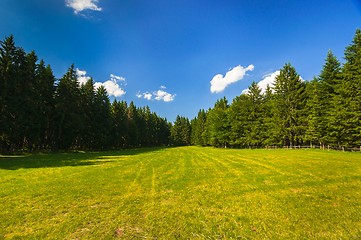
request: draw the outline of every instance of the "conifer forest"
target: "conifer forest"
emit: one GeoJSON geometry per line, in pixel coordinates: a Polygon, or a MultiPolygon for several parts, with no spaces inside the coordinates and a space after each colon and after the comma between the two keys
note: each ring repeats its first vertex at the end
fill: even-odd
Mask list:
{"type": "Polygon", "coordinates": [[[70,66],[67,72],[59,80],[54,77],[51,66],[39,59],[34,51],[27,53],[20,47],[16,46],[14,37],[10,36],[1,41],[0,52],[0,153],[8,153],[21,151],[98,150],[160,146],[179,146],[190,145],[237,148],[258,148],[272,146],[304,146],[361,147],[361,32],[358,28],[350,45],[345,48],[343,62],[337,59],[331,50],[327,53],[323,67],[316,77],[310,81],[302,79],[296,69],[291,63],[287,63],[282,67],[274,85],[269,87],[263,92],[254,81],[247,92],[238,96],[230,102],[225,98],[219,99],[212,108],[199,110],[198,115],[192,120],[179,115],[173,123],[151,111],[149,107],[136,107],[135,103],[115,100],[111,102],[104,87],[95,88],[92,78],[82,85],[78,83],[74,65],[70,66]]]}

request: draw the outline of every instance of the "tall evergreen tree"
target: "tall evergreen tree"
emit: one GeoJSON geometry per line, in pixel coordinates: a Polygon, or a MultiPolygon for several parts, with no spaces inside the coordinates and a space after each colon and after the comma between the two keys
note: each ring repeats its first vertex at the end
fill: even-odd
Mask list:
{"type": "Polygon", "coordinates": [[[340,120],[342,134],[340,140],[341,144],[347,146],[361,146],[361,73],[361,30],[357,29],[351,45],[346,48],[345,53],[345,63],[342,70],[342,82],[336,93],[338,93],[335,102],[339,107],[338,111],[335,115],[336,122],[340,120]]]}
{"type": "Polygon", "coordinates": [[[182,117],[178,115],[176,118],[176,122],[175,120],[173,127],[171,129],[171,134],[172,140],[174,145],[179,146],[183,146],[190,145],[191,139],[191,126],[189,121],[188,118],[182,117]]]}
{"type": "Polygon", "coordinates": [[[128,107],[126,102],[124,101],[119,102],[115,100],[112,104],[111,108],[112,118],[112,146],[116,148],[122,148],[126,147],[127,143],[128,130],[127,125],[128,121],[127,116],[127,109],[128,107]]]}
{"type": "Polygon", "coordinates": [[[82,122],[81,108],[80,99],[80,89],[78,84],[77,77],[74,67],[74,65],[71,65],[67,72],[59,81],[58,85],[56,89],[55,100],[55,108],[57,115],[55,124],[57,133],[56,134],[56,143],[55,148],[64,149],[68,149],[73,146],[77,143],[75,141],[78,135],[79,131],[79,126],[82,122]]]}
{"type": "Polygon", "coordinates": [[[264,146],[271,146],[275,145],[279,142],[277,136],[278,136],[277,125],[275,119],[275,102],[274,95],[272,91],[272,88],[268,85],[266,88],[264,95],[263,113],[264,129],[265,129],[263,142],[264,146]]]}
{"type": "Polygon", "coordinates": [[[227,99],[225,97],[223,98],[218,100],[215,104],[214,108],[209,111],[207,119],[207,127],[209,128],[210,142],[211,145],[217,147],[227,147],[228,144],[229,146],[230,140],[229,135],[230,125],[228,117],[228,108],[229,108],[227,99]]]}
{"type": "Polygon", "coordinates": [[[322,108],[320,88],[320,82],[316,77],[314,80],[306,84],[307,101],[306,105],[307,109],[307,127],[304,140],[311,145],[321,144],[324,143],[322,139],[323,135],[322,134],[326,126],[322,124],[328,124],[323,120],[326,116],[322,108]]]}
{"type": "Polygon", "coordinates": [[[305,102],[306,98],[305,91],[305,83],[301,79],[296,70],[291,64],[286,64],[281,70],[279,75],[277,76],[274,88],[275,94],[275,119],[278,131],[279,142],[284,145],[291,146],[301,144],[304,137],[305,127],[305,102]]]}
{"type": "Polygon", "coordinates": [[[333,142],[337,142],[338,136],[336,122],[332,120],[337,118],[335,110],[335,99],[337,99],[336,94],[338,94],[338,90],[341,86],[340,72],[341,70],[340,63],[331,51],[329,51],[326,58],[325,63],[321,72],[318,78],[318,82],[314,91],[317,91],[317,96],[313,97],[313,98],[317,97],[317,102],[309,107],[313,107],[313,110],[313,111],[318,111],[318,118],[314,122],[317,120],[318,124],[319,124],[317,129],[315,129],[319,135],[319,140],[320,144],[328,144],[333,142]],[[318,108],[316,110],[314,108],[318,108]]]}
{"type": "Polygon", "coordinates": [[[264,97],[261,93],[261,90],[257,84],[257,83],[253,82],[249,88],[247,95],[250,102],[249,106],[248,123],[248,127],[246,136],[248,144],[252,147],[259,147],[263,145],[265,131],[266,131],[264,123],[264,97]]]}
{"type": "Polygon", "coordinates": [[[13,36],[11,35],[0,42],[0,145],[0,149],[3,151],[11,151],[15,148],[11,134],[14,129],[15,131],[14,118],[14,110],[16,110],[13,106],[12,98],[16,96],[16,92],[15,88],[16,84],[14,81],[16,80],[16,68],[15,64],[16,60],[16,48],[13,36]]]}
{"type": "Polygon", "coordinates": [[[140,144],[139,137],[140,135],[138,126],[139,118],[137,109],[132,100],[129,105],[127,111],[127,130],[128,134],[127,143],[130,147],[139,147],[139,142],[140,144]]]}
{"type": "Polygon", "coordinates": [[[206,144],[202,136],[205,131],[206,126],[206,122],[207,116],[206,112],[202,109],[203,110],[199,110],[197,117],[194,118],[191,122],[191,133],[192,137],[191,138],[191,142],[193,145],[202,146],[206,146],[206,144]]]}
{"type": "Polygon", "coordinates": [[[102,150],[109,148],[111,141],[110,133],[111,127],[111,106],[108,95],[106,90],[102,85],[96,90],[95,97],[95,104],[94,123],[95,127],[94,129],[96,137],[94,144],[94,148],[102,150]]]}
{"type": "Polygon", "coordinates": [[[81,149],[91,149],[95,147],[97,139],[98,139],[97,132],[98,130],[96,124],[95,114],[97,114],[97,111],[95,99],[95,93],[93,79],[89,79],[89,80],[80,86],[80,103],[79,112],[81,115],[81,122],[78,126],[79,134],[77,139],[77,143],[81,149]]]}
{"type": "Polygon", "coordinates": [[[44,60],[41,60],[37,67],[36,72],[36,84],[35,88],[36,94],[35,101],[37,117],[36,121],[38,122],[40,127],[39,146],[37,146],[41,149],[45,149],[51,147],[51,140],[54,136],[53,128],[51,123],[54,115],[55,115],[54,108],[55,103],[54,101],[55,85],[54,87],[55,79],[50,65],[45,66],[44,60]]]}
{"type": "Polygon", "coordinates": [[[229,132],[230,144],[234,147],[240,148],[249,146],[249,143],[247,141],[247,129],[250,124],[248,121],[249,107],[250,109],[249,103],[250,105],[249,96],[246,94],[242,94],[242,95],[235,97],[229,109],[229,113],[230,127],[229,132]]]}

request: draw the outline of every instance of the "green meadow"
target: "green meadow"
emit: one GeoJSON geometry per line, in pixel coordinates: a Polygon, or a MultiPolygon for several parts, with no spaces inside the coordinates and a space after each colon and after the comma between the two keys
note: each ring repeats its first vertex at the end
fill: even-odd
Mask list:
{"type": "Polygon", "coordinates": [[[314,149],[302,150],[279,149],[275,150],[243,150],[185,147],[177,148],[159,148],[141,149],[107,152],[42,154],[0,157],[0,239],[361,239],[361,154],[357,152],[340,152],[314,149]]]}

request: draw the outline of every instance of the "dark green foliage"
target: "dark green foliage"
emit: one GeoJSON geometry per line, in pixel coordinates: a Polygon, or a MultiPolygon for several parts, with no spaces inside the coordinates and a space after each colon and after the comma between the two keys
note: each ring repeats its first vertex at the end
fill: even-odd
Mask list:
{"type": "Polygon", "coordinates": [[[51,133],[49,132],[51,108],[54,88],[54,78],[50,66],[45,67],[43,60],[37,65],[37,57],[34,51],[27,54],[20,48],[16,47],[12,35],[1,42],[0,53],[0,87],[1,91],[0,100],[0,151],[12,151],[24,149],[33,149],[42,148],[49,144],[48,140],[51,133]]]}
{"type": "Polygon", "coordinates": [[[344,145],[348,146],[357,145],[361,145],[361,76],[361,30],[358,29],[353,40],[352,44],[346,48],[345,53],[345,58],[346,62],[343,67],[342,72],[342,81],[339,94],[343,99],[337,98],[342,101],[338,101],[344,108],[341,114],[343,120],[344,130],[344,135],[342,140],[344,145]]]}
{"type": "Polygon", "coordinates": [[[10,152],[26,150],[58,149],[63,150],[73,149],[98,150],[113,148],[120,148],[173,145],[192,145],[221,147],[254,148],[272,146],[318,145],[322,146],[357,147],[361,146],[361,31],[357,30],[351,45],[345,49],[345,62],[342,66],[330,50],[319,76],[308,82],[302,80],[294,67],[289,63],[284,66],[277,77],[274,86],[268,86],[263,94],[256,83],[252,83],[247,93],[237,96],[229,106],[226,98],[219,99],[210,110],[200,110],[195,118],[190,121],[178,115],[173,125],[165,119],[150,111],[149,107],[137,108],[132,101],[129,105],[124,101],[110,103],[108,95],[103,86],[95,90],[92,78],[85,85],[79,86],[74,64],[69,68],[67,72],[59,81],[55,81],[51,68],[45,65],[43,60],[39,61],[34,51],[26,53],[21,48],[16,47],[12,36],[1,41],[0,52],[0,152],[10,152]]]}
{"type": "Polygon", "coordinates": [[[82,123],[81,104],[81,92],[77,80],[76,72],[73,64],[68,70],[66,74],[59,80],[59,83],[56,89],[55,100],[55,110],[57,115],[55,123],[56,129],[56,140],[55,149],[68,149],[77,143],[75,141],[80,131],[79,125],[82,123]]]}
{"type": "Polygon", "coordinates": [[[182,117],[178,115],[171,130],[171,134],[172,140],[174,145],[179,146],[183,146],[190,145],[191,141],[191,125],[188,119],[189,118],[182,117]]]}
{"type": "Polygon", "coordinates": [[[229,107],[227,99],[225,97],[216,101],[214,108],[209,111],[207,118],[206,125],[208,129],[209,133],[209,144],[216,147],[225,147],[225,149],[230,142],[230,135],[229,137],[230,129],[230,122],[228,118],[228,109],[229,107]]]}
{"type": "MultiPolygon", "coordinates": [[[[126,102],[119,102],[115,101],[111,104],[105,88],[101,86],[95,90],[93,80],[89,80],[83,85],[79,86],[74,64],[70,67],[64,76],[56,82],[50,66],[46,66],[42,59],[39,63],[34,51],[27,54],[20,48],[16,47],[12,35],[1,42],[0,53],[0,152],[28,151],[50,149],[66,150],[71,149],[98,150],[113,148],[156,146],[169,145],[171,125],[165,119],[161,118],[154,113],[150,111],[149,107],[137,108],[132,101],[128,106],[126,102]]],[[[188,138],[186,144],[190,143],[188,138]]]]}
{"type": "Polygon", "coordinates": [[[264,97],[261,93],[261,90],[255,82],[253,82],[250,87],[247,96],[250,108],[247,110],[249,110],[247,122],[248,122],[246,139],[250,147],[259,147],[264,145],[263,143],[266,130],[264,122],[264,97]]]}
{"type": "Polygon", "coordinates": [[[307,120],[307,127],[304,140],[311,145],[317,145],[323,143],[323,137],[325,127],[324,123],[324,116],[325,110],[322,106],[320,88],[321,83],[316,78],[312,81],[306,84],[306,90],[308,98],[306,105],[308,111],[307,120]]]}
{"type": "Polygon", "coordinates": [[[291,64],[287,64],[281,69],[279,77],[277,75],[274,89],[275,93],[275,114],[274,118],[276,123],[277,134],[280,140],[280,143],[286,146],[290,146],[302,144],[302,139],[305,128],[305,102],[306,104],[305,83],[301,79],[296,70],[291,64]]]}
{"type": "Polygon", "coordinates": [[[359,147],[361,143],[361,31],[357,30],[352,44],[345,49],[345,63],[343,67],[331,51],[329,51],[320,76],[309,82],[303,81],[291,64],[286,64],[281,70],[273,87],[268,87],[263,95],[256,84],[252,83],[247,93],[236,97],[229,108],[225,99],[218,100],[214,107],[206,115],[206,124],[202,133],[203,143],[199,144],[198,121],[199,116],[192,121],[192,144],[196,145],[211,145],[215,147],[225,147],[228,143],[233,147],[249,148],[271,146],[319,145],[324,147],[328,145],[348,147],[359,147]]]}
{"type": "Polygon", "coordinates": [[[231,120],[230,125],[231,129],[230,134],[230,144],[234,147],[242,147],[240,148],[248,147],[249,145],[247,141],[247,134],[246,125],[250,124],[251,123],[247,121],[250,105],[249,107],[250,102],[248,97],[245,93],[241,95],[236,97],[230,107],[229,113],[229,117],[231,120]]]}
{"type": "Polygon", "coordinates": [[[339,117],[335,116],[342,110],[334,105],[338,103],[339,91],[341,87],[341,76],[340,74],[341,70],[340,63],[330,50],[329,51],[324,65],[320,75],[318,79],[317,85],[318,99],[318,104],[314,107],[318,108],[319,116],[317,120],[319,123],[319,138],[320,143],[325,144],[334,143],[338,143],[340,139],[339,134],[340,133],[338,129],[339,125],[336,120],[339,117]]]}
{"type": "Polygon", "coordinates": [[[191,144],[194,145],[201,146],[205,146],[208,144],[207,143],[203,137],[206,130],[206,124],[207,114],[203,109],[199,111],[197,117],[192,120],[191,123],[191,131],[192,129],[191,136],[191,144]]]}

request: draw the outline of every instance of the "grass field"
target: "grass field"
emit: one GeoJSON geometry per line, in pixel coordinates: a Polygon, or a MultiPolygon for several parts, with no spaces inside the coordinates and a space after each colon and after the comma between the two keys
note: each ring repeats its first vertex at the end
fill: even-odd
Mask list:
{"type": "Polygon", "coordinates": [[[115,238],[130,239],[329,239],[361,239],[361,153],[356,153],[314,150],[239,150],[187,147],[128,150],[115,152],[51,154],[10,157],[0,157],[0,239],[111,239],[115,238]]]}

